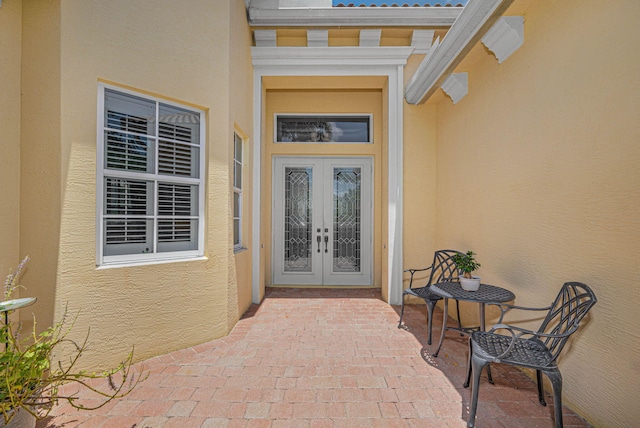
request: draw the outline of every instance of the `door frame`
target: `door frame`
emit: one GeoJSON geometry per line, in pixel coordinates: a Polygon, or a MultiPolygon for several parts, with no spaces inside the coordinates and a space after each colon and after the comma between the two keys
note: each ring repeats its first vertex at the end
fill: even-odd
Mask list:
{"type": "Polygon", "coordinates": [[[260,303],[264,294],[264,284],[262,270],[264,257],[262,236],[261,213],[262,194],[261,189],[263,150],[264,104],[267,86],[264,79],[273,76],[386,76],[386,109],[387,151],[386,155],[387,197],[383,203],[387,210],[387,236],[382,239],[381,245],[386,253],[386,276],[383,280],[382,297],[390,303],[396,305],[401,303],[402,290],[403,202],[403,137],[404,67],[414,47],[315,47],[311,49],[304,47],[251,47],[253,74],[253,137],[257,140],[253,147],[252,204],[254,212],[252,218],[252,303],[260,303]]]}
{"type": "Polygon", "coordinates": [[[375,222],[374,205],[374,157],[370,155],[354,156],[306,155],[302,156],[290,155],[277,155],[272,157],[272,175],[271,232],[271,279],[273,285],[310,285],[322,287],[329,286],[361,286],[370,287],[373,283],[374,252],[373,247],[375,241],[374,226],[375,222]],[[366,234],[362,242],[361,263],[361,273],[353,273],[335,274],[331,273],[331,266],[327,266],[327,258],[320,256],[314,257],[316,268],[307,275],[302,273],[292,275],[305,277],[314,284],[308,284],[294,280],[275,281],[278,275],[286,276],[285,272],[278,274],[277,268],[281,267],[277,260],[281,255],[277,250],[282,228],[278,221],[283,219],[276,215],[280,204],[284,201],[277,198],[278,190],[284,183],[284,176],[281,182],[275,177],[279,177],[286,166],[321,166],[323,182],[323,192],[313,194],[314,206],[318,200],[322,200],[322,212],[314,211],[315,223],[313,227],[317,227],[319,218],[323,218],[323,223],[331,214],[333,207],[332,190],[324,187],[327,183],[326,173],[333,167],[341,164],[350,166],[361,163],[363,180],[361,190],[362,202],[363,233],[366,229],[366,234]],[[322,259],[320,270],[316,270],[319,263],[318,259],[322,259]]]}

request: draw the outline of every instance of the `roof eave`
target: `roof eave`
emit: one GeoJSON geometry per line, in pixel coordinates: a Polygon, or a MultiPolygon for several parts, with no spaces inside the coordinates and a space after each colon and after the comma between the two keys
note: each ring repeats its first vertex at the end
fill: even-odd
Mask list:
{"type": "Polygon", "coordinates": [[[310,8],[266,9],[249,7],[248,14],[250,25],[256,27],[336,27],[340,26],[357,27],[421,27],[448,28],[453,24],[464,8],[460,7],[413,7],[379,8],[364,7],[352,8],[310,8]]]}

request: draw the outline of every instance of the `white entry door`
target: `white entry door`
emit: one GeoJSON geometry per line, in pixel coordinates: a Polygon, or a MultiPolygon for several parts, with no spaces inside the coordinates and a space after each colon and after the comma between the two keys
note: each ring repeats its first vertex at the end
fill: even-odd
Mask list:
{"type": "Polygon", "coordinates": [[[372,250],[373,244],[372,209],[372,158],[327,158],[311,157],[301,158],[277,157],[274,161],[273,181],[274,185],[273,228],[273,283],[292,285],[372,285],[372,250]]]}

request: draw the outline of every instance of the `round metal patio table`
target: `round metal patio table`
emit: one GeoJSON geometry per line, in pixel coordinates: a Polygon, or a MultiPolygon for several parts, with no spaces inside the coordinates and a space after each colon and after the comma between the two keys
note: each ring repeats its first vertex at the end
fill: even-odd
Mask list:
{"type": "MultiPolygon", "coordinates": [[[[485,304],[491,302],[497,302],[501,303],[511,301],[515,299],[515,294],[504,288],[486,284],[480,284],[478,291],[467,291],[463,290],[459,282],[444,282],[435,284],[430,287],[430,291],[435,294],[441,296],[444,300],[443,323],[439,343],[437,348],[433,356],[437,357],[442,345],[446,330],[454,330],[465,334],[469,334],[473,331],[477,330],[486,331],[485,326],[485,304]],[[466,327],[460,328],[447,326],[448,314],[448,299],[460,301],[474,302],[479,304],[479,327],[466,327]]],[[[493,383],[489,366],[487,366],[488,377],[490,382],[493,383]]]]}
{"type": "MultiPolygon", "coordinates": [[[[37,299],[34,297],[29,297],[27,298],[21,298],[4,301],[0,302],[0,312],[4,312],[4,321],[5,325],[9,325],[9,312],[15,310],[31,305],[35,303],[37,299]]],[[[5,343],[5,352],[7,349],[9,343],[5,343]]]]}

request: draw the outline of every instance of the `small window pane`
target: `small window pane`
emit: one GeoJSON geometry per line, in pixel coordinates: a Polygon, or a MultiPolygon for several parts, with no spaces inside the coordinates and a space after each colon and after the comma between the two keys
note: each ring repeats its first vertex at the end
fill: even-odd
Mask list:
{"type": "Polygon", "coordinates": [[[197,249],[198,245],[197,238],[198,220],[194,219],[162,219],[158,221],[158,252],[186,251],[197,249]]]}
{"type": "Polygon", "coordinates": [[[242,139],[236,134],[234,134],[234,159],[239,162],[242,162],[242,139]]]}
{"type": "Polygon", "coordinates": [[[168,175],[173,175],[197,178],[199,175],[198,167],[199,159],[199,152],[197,147],[176,142],[160,140],[158,151],[158,168],[159,174],[168,175]]]}
{"type": "Polygon", "coordinates": [[[240,203],[241,201],[239,192],[234,192],[233,196],[234,202],[234,217],[240,217],[240,203]]]}
{"type": "Polygon", "coordinates": [[[234,229],[234,246],[238,246],[241,244],[240,239],[240,220],[235,218],[233,223],[234,229]]]}
{"type": "Polygon", "coordinates": [[[152,163],[150,162],[149,155],[150,140],[148,138],[136,135],[125,134],[108,130],[105,134],[105,168],[145,172],[152,172],[152,163]]]}
{"type": "Polygon", "coordinates": [[[236,134],[234,134],[234,187],[241,189],[242,187],[242,139],[236,134]]]}
{"type": "Polygon", "coordinates": [[[176,107],[160,104],[159,117],[159,137],[185,142],[198,145],[200,140],[200,114],[176,107]]]}
{"type": "Polygon", "coordinates": [[[234,162],[234,187],[241,189],[242,187],[242,164],[238,163],[239,162],[234,162]]]}
{"type": "Polygon", "coordinates": [[[158,183],[158,214],[165,216],[196,216],[198,211],[197,200],[198,190],[198,186],[194,185],[187,185],[167,183],[158,183]]]}
{"type": "Polygon", "coordinates": [[[105,255],[139,254],[152,252],[152,238],[153,224],[152,220],[135,218],[107,218],[104,222],[104,231],[106,244],[104,250],[105,255]]]}
{"type": "Polygon", "coordinates": [[[146,181],[106,177],[105,180],[105,187],[106,205],[105,214],[110,215],[148,215],[152,214],[152,210],[153,192],[151,182],[146,181]]]}
{"type": "Polygon", "coordinates": [[[113,91],[107,89],[105,92],[105,127],[117,130],[140,134],[155,135],[155,102],[138,97],[113,91]]]}

